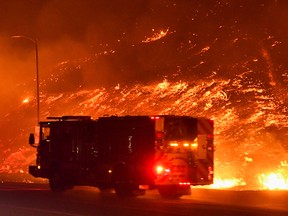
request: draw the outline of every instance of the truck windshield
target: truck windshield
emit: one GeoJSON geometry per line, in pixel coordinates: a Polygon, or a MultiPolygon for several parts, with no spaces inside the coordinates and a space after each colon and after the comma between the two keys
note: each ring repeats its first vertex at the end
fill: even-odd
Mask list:
{"type": "Polygon", "coordinates": [[[197,135],[197,120],[193,118],[185,117],[170,117],[166,118],[165,119],[164,127],[165,133],[165,140],[173,141],[184,140],[186,141],[195,139],[197,135]]]}

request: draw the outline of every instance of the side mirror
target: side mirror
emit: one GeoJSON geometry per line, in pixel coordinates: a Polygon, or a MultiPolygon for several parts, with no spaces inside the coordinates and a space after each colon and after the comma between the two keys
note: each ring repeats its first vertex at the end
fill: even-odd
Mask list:
{"type": "Polygon", "coordinates": [[[29,144],[32,146],[34,146],[35,142],[35,138],[33,133],[32,132],[29,136],[29,144]]]}

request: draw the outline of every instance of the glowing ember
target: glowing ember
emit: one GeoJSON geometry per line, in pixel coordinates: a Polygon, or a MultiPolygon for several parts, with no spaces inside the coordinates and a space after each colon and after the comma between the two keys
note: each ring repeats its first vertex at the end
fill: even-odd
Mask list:
{"type": "Polygon", "coordinates": [[[155,41],[160,39],[164,37],[168,34],[169,30],[170,29],[162,30],[158,31],[160,32],[156,32],[153,28],[152,31],[153,32],[155,33],[150,37],[147,37],[146,39],[141,42],[146,43],[147,43],[155,41]]]}
{"type": "Polygon", "coordinates": [[[22,102],[24,104],[29,103],[29,98],[25,98],[22,102]]]}
{"type": "Polygon", "coordinates": [[[0,173],[27,173],[27,165],[35,161],[35,151],[31,150],[31,148],[27,147],[24,148],[20,148],[17,152],[13,153],[3,161],[2,165],[0,167],[0,173]]]}

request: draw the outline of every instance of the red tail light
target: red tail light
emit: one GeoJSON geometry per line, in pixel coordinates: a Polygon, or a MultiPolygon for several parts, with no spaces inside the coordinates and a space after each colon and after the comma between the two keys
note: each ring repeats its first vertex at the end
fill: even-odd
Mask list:
{"type": "Polygon", "coordinates": [[[159,165],[157,166],[156,167],[156,174],[159,175],[167,175],[170,171],[171,170],[162,166],[163,165],[159,165]]]}
{"type": "Polygon", "coordinates": [[[164,132],[156,132],[155,136],[157,140],[158,139],[163,139],[164,135],[164,132]]]}
{"type": "Polygon", "coordinates": [[[164,168],[163,167],[159,165],[159,166],[156,167],[156,172],[158,175],[164,172],[164,168]]]}
{"type": "Polygon", "coordinates": [[[192,184],[189,182],[179,182],[179,185],[187,186],[192,184]]]}
{"type": "Polygon", "coordinates": [[[153,116],[149,118],[153,119],[151,120],[157,120],[161,118],[158,116],[153,116]]]}

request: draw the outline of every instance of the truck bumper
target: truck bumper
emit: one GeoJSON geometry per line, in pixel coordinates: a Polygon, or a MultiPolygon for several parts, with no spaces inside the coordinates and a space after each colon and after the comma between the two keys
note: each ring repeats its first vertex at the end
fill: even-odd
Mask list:
{"type": "Polygon", "coordinates": [[[189,195],[191,194],[191,190],[190,186],[186,185],[187,186],[177,185],[160,185],[157,187],[159,192],[161,195],[162,196],[166,198],[177,198],[183,195],[189,195]]]}
{"type": "Polygon", "coordinates": [[[48,177],[48,170],[42,169],[37,166],[29,166],[29,174],[30,174],[35,177],[49,178],[48,177]]]}

